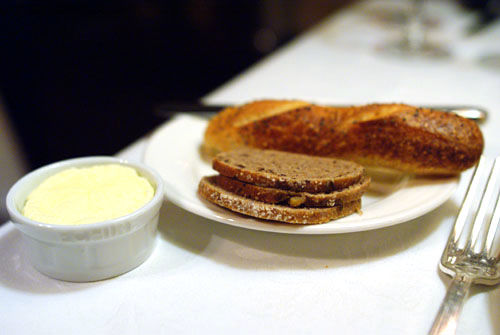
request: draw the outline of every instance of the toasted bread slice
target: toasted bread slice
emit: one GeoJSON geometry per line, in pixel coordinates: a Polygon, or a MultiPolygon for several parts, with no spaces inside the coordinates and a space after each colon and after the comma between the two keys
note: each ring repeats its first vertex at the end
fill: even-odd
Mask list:
{"type": "Polygon", "coordinates": [[[215,184],[213,178],[207,177],[203,177],[199,184],[198,191],[200,196],[211,202],[223,207],[239,213],[262,219],[284,222],[294,224],[317,224],[324,223],[346,216],[355,212],[359,212],[361,207],[361,201],[360,199],[332,207],[316,208],[294,208],[286,206],[274,204],[269,204],[259,201],[246,198],[225,190],[215,184]]]}
{"type": "Polygon", "coordinates": [[[264,150],[248,148],[242,148],[236,150],[220,153],[213,159],[213,168],[222,175],[255,185],[309,193],[326,193],[347,187],[359,181],[363,174],[364,170],[362,166],[356,163],[337,159],[304,155],[271,150],[264,150]]]}
{"type": "Polygon", "coordinates": [[[210,177],[216,185],[229,192],[231,192],[247,198],[267,203],[280,204],[295,207],[332,207],[341,203],[351,202],[360,198],[369,186],[371,181],[369,177],[362,177],[360,181],[340,190],[329,193],[312,193],[291,191],[253,185],[220,175],[210,177]]]}

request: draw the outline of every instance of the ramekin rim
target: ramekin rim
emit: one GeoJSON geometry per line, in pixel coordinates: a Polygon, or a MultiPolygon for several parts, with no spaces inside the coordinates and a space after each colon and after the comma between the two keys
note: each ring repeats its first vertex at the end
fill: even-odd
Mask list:
{"type": "Polygon", "coordinates": [[[14,224],[22,224],[38,229],[43,229],[55,232],[61,232],[82,231],[117,225],[133,220],[149,211],[159,202],[163,201],[164,197],[164,191],[163,180],[159,173],[152,168],[142,163],[128,160],[123,158],[110,156],[86,156],[84,157],[72,158],[48,164],[32,171],[20,178],[9,190],[6,197],[6,206],[14,224]],[[126,215],[113,219],[92,223],[77,225],[64,225],[45,223],[39,222],[28,218],[19,211],[14,201],[14,197],[19,188],[25,183],[37,175],[47,171],[59,168],[70,167],[88,166],[100,164],[107,164],[109,163],[115,163],[146,171],[152,176],[156,184],[155,191],[152,199],[138,209],[126,215]]]}

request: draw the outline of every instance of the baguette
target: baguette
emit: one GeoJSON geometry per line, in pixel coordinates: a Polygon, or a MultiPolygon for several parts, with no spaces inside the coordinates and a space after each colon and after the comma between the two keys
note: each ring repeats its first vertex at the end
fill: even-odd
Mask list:
{"type": "Polygon", "coordinates": [[[450,113],[400,104],[376,104],[354,107],[325,107],[297,101],[263,100],[236,107],[230,107],[223,110],[210,121],[204,135],[203,151],[211,157],[219,152],[244,147],[270,149],[351,160],[366,166],[376,166],[396,169],[405,172],[428,175],[450,175],[457,174],[475,165],[483,151],[484,141],[479,127],[472,121],[450,113]]]}

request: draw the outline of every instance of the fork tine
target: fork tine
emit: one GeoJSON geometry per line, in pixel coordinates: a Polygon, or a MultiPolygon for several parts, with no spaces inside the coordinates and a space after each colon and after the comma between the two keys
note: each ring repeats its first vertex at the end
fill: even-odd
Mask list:
{"type": "Polygon", "coordinates": [[[482,155],[480,160],[475,169],[470,183],[469,184],[467,191],[452,231],[450,235],[450,241],[453,241],[454,244],[457,244],[463,232],[469,213],[473,203],[474,197],[477,191],[478,186],[480,183],[481,175],[483,168],[484,164],[486,164],[485,159],[482,155]]]}
{"type": "Polygon", "coordinates": [[[439,266],[442,271],[452,276],[452,280],[431,329],[430,334],[455,334],[460,312],[467,297],[470,285],[476,283],[494,285],[500,283],[500,252],[497,257],[490,258],[500,220],[500,196],[497,196],[491,220],[483,226],[488,211],[495,191],[500,172],[500,157],[496,158],[492,168],[490,169],[487,183],[483,192],[480,204],[471,229],[469,224],[465,230],[472,206],[477,189],[481,183],[481,176],[485,164],[485,160],[482,156],[474,172],[456,221],[442,255],[439,266]],[[480,236],[484,237],[486,232],[486,242],[481,238],[482,251],[477,254],[474,248],[480,236]],[[458,242],[467,230],[467,240],[465,248],[458,247],[458,242]]]}
{"type": "MultiPolygon", "coordinates": [[[[500,170],[499,169],[498,160],[495,161],[489,175],[485,190],[482,195],[479,208],[473,223],[472,230],[471,239],[469,239],[467,244],[465,248],[467,250],[474,250],[477,243],[480,239],[480,235],[490,202],[495,190],[496,182],[500,170]]],[[[487,222],[485,227],[489,227],[491,225],[491,221],[487,222]]]]}
{"type": "MultiPolygon", "coordinates": [[[[494,209],[493,216],[492,216],[486,239],[486,245],[485,253],[488,257],[492,257],[492,251],[495,237],[500,221],[500,195],[498,195],[496,203],[494,209]]],[[[495,169],[498,178],[498,176],[500,169],[500,157],[496,157],[493,169],[495,169]]]]}

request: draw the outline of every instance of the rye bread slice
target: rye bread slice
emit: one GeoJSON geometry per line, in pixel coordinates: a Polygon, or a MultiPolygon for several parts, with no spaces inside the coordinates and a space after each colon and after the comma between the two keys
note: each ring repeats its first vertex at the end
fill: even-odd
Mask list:
{"type": "Polygon", "coordinates": [[[371,179],[363,176],[359,181],[341,190],[334,191],[329,193],[315,193],[299,192],[279,189],[259,186],[242,182],[235,179],[220,175],[209,177],[216,185],[225,190],[247,198],[267,203],[280,204],[295,207],[332,207],[342,202],[346,203],[360,198],[369,186],[371,179]]]}
{"type": "Polygon", "coordinates": [[[212,167],[222,175],[255,185],[309,193],[326,193],[347,187],[359,181],[364,171],[362,166],[356,163],[339,159],[320,157],[270,150],[265,150],[245,148],[235,150],[218,154],[213,161],[212,167]]]}
{"type": "Polygon", "coordinates": [[[345,203],[334,207],[314,208],[296,208],[275,204],[269,204],[259,201],[246,198],[225,190],[216,185],[211,177],[203,177],[199,184],[198,191],[200,196],[209,201],[220,206],[242,214],[262,219],[282,222],[294,224],[316,224],[325,223],[346,216],[355,212],[359,212],[361,207],[361,199],[345,203]]]}

